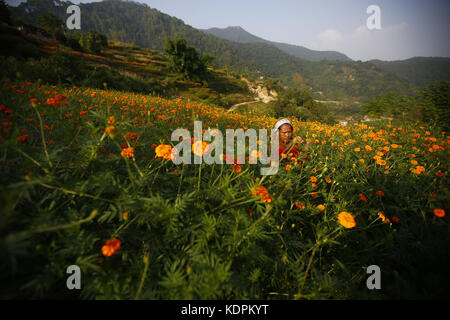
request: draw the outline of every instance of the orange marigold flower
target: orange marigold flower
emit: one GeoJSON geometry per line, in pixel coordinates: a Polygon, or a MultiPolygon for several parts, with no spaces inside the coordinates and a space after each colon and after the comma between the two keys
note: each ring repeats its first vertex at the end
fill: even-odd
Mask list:
{"type": "Polygon", "coordinates": [[[105,130],[105,131],[111,139],[112,138],[117,137],[118,133],[115,127],[113,126],[108,126],[105,130]]]}
{"type": "Polygon", "coordinates": [[[434,215],[440,218],[444,217],[445,215],[445,211],[446,210],[437,208],[433,210],[434,215]]]}
{"type": "Polygon", "coordinates": [[[321,212],[324,210],[325,210],[326,207],[323,205],[321,204],[317,206],[318,211],[321,212]]]}
{"type": "Polygon", "coordinates": [[[361,193],[358,195],[361,200],[363,201],[367,201],[367,199],[364,194],[361,193]]]}
{"type": "Polygon", "coordinates": [[[256,196],[261,197],[261,201],[270,203],[272,201],[272,197],[270,196],[266,187],[262,186],[258,186],[252,189],[252,194],[256,196]]]}
{"type": "Polygon", "coordinates": [[[302,203],[300,203],[296,202],[295,205],[299,210],[302,210],[306,208],[306,206],[302,203]]]}
{"type": "Polygon", "coordinates": [[[165,145],[160,145],[155,148],[155,152],[157,157],[159,158],[163,158],[166,160],[171,160],[172,158],[172,149],[173,149],[171,145],[163,144],[165,145]]]}
{"type": "Polygon", "coordinates": [[[356,226],[356,222],[353,216],[348,212],[343,211],[339,213],[337,218],[338,218],[339,223],[345,228],[353,228],[356,226]]]}
{"type": "Polygon", "coordinates": [[[310,178],[311,183],[312,181],[313,183],[318,181],[318,179],[316,177],[312,176],[310,178]]]}
{"type": "Polygon", "coordinates": [[[380,190],[378,190],[377,192],[376,190],[376,195],[380,196],[384,196],[384,192],[380,190]]]}
{"type": "Polygon", "coordinates": [[[108,123],[109,125],[114,123],[115,121],[115,120],[114,116],[110,116],[108,120],[108,123]]]}
{"type": "Polygon", "coordinates": [[[111,240],[106,240],[105,244],[102,248],[102,254],[105,256],[110,256],[117,252],[120,248],[121,243],[119,239],[115,238],[111,240]]]}
{"type": "Polygon", "coordinates": [[[130,159],[130,158],[134,157],[135,153],[135,149],[131,147],[127,148],[124,148],[121,153],[122,158],[123,157],[126,157],[130,159]]]}
{"type": "Polygon", "coordinates": [[[325,181],[328,183],[331,183],[333,181],[328,177],[326,179],[325,177],[325,181]]]}
{"type": "Polygon", "coordinates": [[[232,168],[233,171],[237,173],[241,172],[242,171],[242,167],[238,164],[234,164],[232,168]]]}
{"type": "Polygon", "coordinates": [[[124,220],[127,220],[129,215],[129,211],[128,213],[127,211],[123,213],[123,216],[124,220]]]}
{"type": "Polygon", "coordinates": [[[383,213],[379,212],[377,214],[382,220],[384,222],[390,223],[390,220],[387,218],[386,217],[383,213]]]}

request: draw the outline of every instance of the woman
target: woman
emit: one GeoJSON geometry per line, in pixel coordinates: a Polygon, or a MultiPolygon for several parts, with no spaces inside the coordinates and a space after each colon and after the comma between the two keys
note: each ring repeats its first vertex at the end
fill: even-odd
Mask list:
{"type": "MultiPolygon", "coordinates": [[[[279,154],[281,158],[289,158],[293,157],[297,159],[299,158],[302,152],[299,148],[301,144],[305,141],[299,136],[293,137],[293,131],[294,129],[292,123],[287,119],[281,119],[275,124],[274,129],[278,131],[279,139],[279,154]]],[[[306,152],[309,148],[310,142],[309,141],[304,149],[306,152]]],[[[308,159],[304,158],[302,159],[306,161],[308,159]]]]}

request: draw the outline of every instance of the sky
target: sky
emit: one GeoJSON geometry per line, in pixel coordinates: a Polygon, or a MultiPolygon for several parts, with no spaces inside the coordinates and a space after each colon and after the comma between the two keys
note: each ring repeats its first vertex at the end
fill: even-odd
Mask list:
{"type": "MultiPolygon", "coordinates": [[[[169,15],[177,17],[194,28],[205,29],[214,27],[223,28],[230,26],[239,26],[254,35],[267,40],[303,46],[315,50],[334,50],[345,54],[352,59],[364,61],[375,59],[390,61],[395,60],[402,60],[417,56],[434,57],[450,57],[450,1],[444,0],[281,0],[168,0],[136,0],[169,15]],[[369,29],[366,22],[375,13],[367,12],[367,8],[374,4],[380,8],[380,29],[369,29]]],[[[71,0],[75,4],[101,1],[99,0],[71,0]]],[[[17,5],[25,0],[5,0],[9,5],[17,5]]]]}

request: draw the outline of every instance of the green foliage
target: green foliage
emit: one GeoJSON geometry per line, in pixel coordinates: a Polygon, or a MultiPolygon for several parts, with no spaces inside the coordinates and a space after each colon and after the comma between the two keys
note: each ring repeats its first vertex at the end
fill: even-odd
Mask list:
{"type": "Polygon", "coordinates": [[[94,30],[90,30],[88,34],[87,35],[81,34],[79,40],[79,45],[84,49],[90,52],[97,54],[101,53],[103,49],[107,48],[108,44],[107,42],[107,38],[105,35],[101,34],[94,30]]]}
{"type": "Polygon", "coordinates": [[[410,96],[400,95],[394,92],[389,92],[383,95],[377,95],[370,99],[368,103],[360,107],[370,116],[374,117],[387,116],[391,116],[398,120],[421,121],[430,124],[436,125],[444,130],[450,129],[450,82],[446,81],[438,81],[421,88],[416,95],[410,96]]]}
{"type": "Polygon", "coordinates": [[[171,39],[167,37],[165,51],[168,55],[169,59],[169,64],[173,71],[183,75],[184,79],[201,80],[206,71],[206,63],[211,63],[213,57],[209,55],[201,57],[195,48],[188,45],[186,39],[177,38],[171,39]]]}
{"type": "Polygon", "coordinates": [[[333,116],[326,106],[313,100],[310,94],[306,90],[302,90],[290,88],[278,95],[278,99],[272,103],[274,112],[276,117],[285,117],[294,116],[303,121],[320,121],[326,123],[334,123],[334,119],[333,116]]]}

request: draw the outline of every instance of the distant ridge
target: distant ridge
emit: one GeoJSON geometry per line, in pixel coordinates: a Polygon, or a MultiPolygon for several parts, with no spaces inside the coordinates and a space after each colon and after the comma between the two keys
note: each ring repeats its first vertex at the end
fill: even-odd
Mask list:
{"type": "Polygon", "coordinates": [[[287,53],[306,60],[313,61],[320,61],[324,59],[332,61],[354,61],[344,54],[334,51],[318,51],[309,49],[305,47],[266,40],[256,36],[248,32],[240,26],[231,26],[226,28],[221,28],[199,29],[199,30],[217,37],[224,39],[241,43],[248,43],[263,42],[274,46],[287,53]]]}

